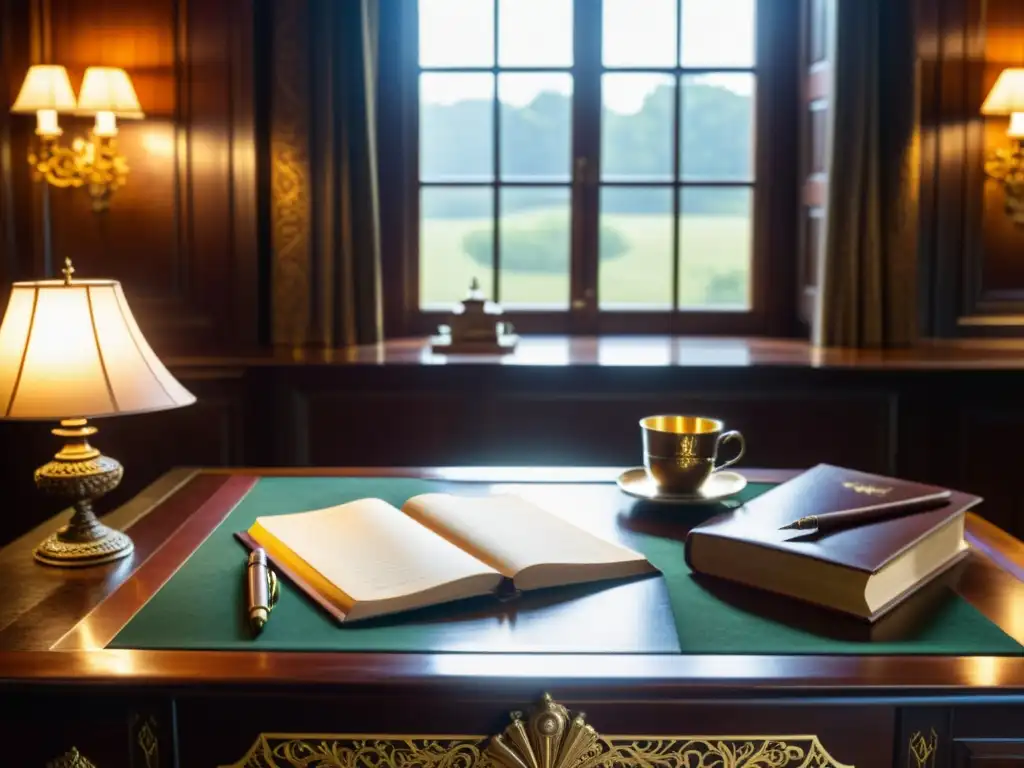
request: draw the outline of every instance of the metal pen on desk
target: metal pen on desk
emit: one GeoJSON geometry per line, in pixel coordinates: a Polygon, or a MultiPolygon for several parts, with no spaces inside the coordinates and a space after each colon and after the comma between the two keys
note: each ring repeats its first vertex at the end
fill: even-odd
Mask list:
{"type": "Polygon", "coordinates": [[[266,552],[260,548],[256,548],[250,554],[247,561],[247,613],[250,626],[254,633],[260,633],[269,618],[270,613],[277,601],[279,593],[279,587],[276,575],[269,567],[266,552]]]}
{"type": "Polygon", "coordinates": [[[782,526],[778,530],[812,530],[818,533],[825,533],[844,528],[867,525],[875,522],[931,510],[946,504],[952,495],[950,491],[944,490],[934,494],[895,502],[853,509],[806,516],[782,526]]]}

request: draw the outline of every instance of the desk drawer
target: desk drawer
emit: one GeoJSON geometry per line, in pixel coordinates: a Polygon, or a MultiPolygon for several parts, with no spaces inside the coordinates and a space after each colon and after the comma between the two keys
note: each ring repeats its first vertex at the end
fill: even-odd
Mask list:
{"type": "MultiPolygon", "coordinates": [[[[375,764],[419,766],[436,763],[444,754],[461,768],[477,765],[490,737],[508,727],[510,710],[528,710],[523,716],[543,717],[542,704],[490,699],[484,690],[472,697],[456,698],[440,694],[409,696],[192,698],[178,700],[178,729],[182,766],[237,766],[241,768],[291,768],[302,765],[319,765],[318,756],[327,764],[362,765],[357,752],[375,764]]],[[[679,704],[565,698],[571,716],[581,711],[600,737],[596,749],[602,750],[611,764],[644,764],[669,767],[694,765],[786,768],[809,765],[825,768],[846,766],[883,767],[892,762],[895,724],[895,709],[884,705],[811,705],[800,703],[734,703],[679,704]]]]}
{"type": "Polygon", "coordinates": [[[175,766],[172,700],[132,694],[113,695],[80,688],[48,692],[7,692],[0,699],[3,715],[0,719],[0,766],[7,768],[154,768],[175,766]]]}

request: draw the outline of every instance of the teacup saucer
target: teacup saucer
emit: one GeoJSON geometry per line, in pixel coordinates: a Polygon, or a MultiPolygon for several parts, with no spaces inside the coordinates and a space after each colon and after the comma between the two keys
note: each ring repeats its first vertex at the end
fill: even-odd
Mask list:
{"type": "Polygon", "coordinates": [[[742,491],[747,486],[747,479],[739,473],[725,470],[713,473],[695,493],[675,494],[660,492],[647,475],[644,467],[636,467],[623,472],[616,481],[619,488],[628,495],[650,502],[683,505],[706,504],[721,501],[742,491]]]}

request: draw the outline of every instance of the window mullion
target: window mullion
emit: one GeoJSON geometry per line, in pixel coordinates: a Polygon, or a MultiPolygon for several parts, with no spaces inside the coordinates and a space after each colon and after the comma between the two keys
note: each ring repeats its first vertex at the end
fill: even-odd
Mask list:
{"type": "Polygon", "coordinates": [[[493,217],[492,264],[492,300],[500,303],[501,238],[501,110],[499,94],[499,41],[500,37],[499,0],[493,0],[493,42],[494,62],[492,87],[493,174],[493,184],[492,213],[493,217]]]}
{"type": "MultiPolygon", "coordinates": [[[[674,79],[674,92],[672,124],[673,128],[673,169],[674,183],[672,189],[673,228],[672,233],[672,307],[671,330],[677,333],[676,320],[680,306],[680,293],[679,280],[681,255],[680,250],[681,191],[680,186],[682,178],[682,163],[681,159],[682,147],[681,137],[683,128],[682,123],[682,73],[677,70],[674,79]]],[[[683,17],[682,9],[678,3],[676,15],[675,44],[675,63],[677,67],[682,61],[682,50],[681,46],[683,17]]]]}
{"type": "Polygon", "coordinates": [[[600,74],[601,64],[602,0],[575,0],[574,8],[573,185],[573,242],[572,247],[571,304],[572,326],[575,333],[595,333],[597,328],[598,234],[598,185],[600,156],[601,97],[600,74]]]}

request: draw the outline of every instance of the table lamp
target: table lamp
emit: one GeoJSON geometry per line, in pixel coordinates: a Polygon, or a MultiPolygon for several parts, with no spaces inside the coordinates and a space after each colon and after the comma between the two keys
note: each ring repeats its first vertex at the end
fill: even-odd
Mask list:
{"type": "Polygon", "coordinates": [[[63,279],[14,283],[0,330],[0,418],[16,420],[56,420],[61,424],[51,432],[66,442],[52,460],[35,471],[35,484],[43,492],[69,501],[75,509],[69,523],[45,539],[33,552],[38,561],[55,566],[84,566],[120,559],[134,551],[131,538],[98,522],[93,510],[93,501],[117,487],[123,475],[123,465],[92,447],[87,439],[98,431],[86,419],[163,410],[192,404],[196,398],[176,381],[152,351],[136,324],[119,282],[111,280],[73,280],[74,267],[66,259],[63,279]]]}

